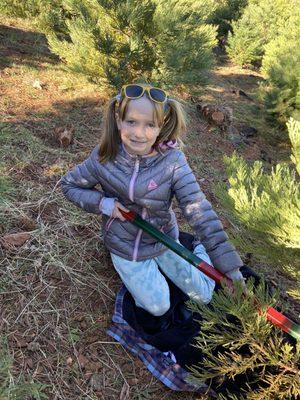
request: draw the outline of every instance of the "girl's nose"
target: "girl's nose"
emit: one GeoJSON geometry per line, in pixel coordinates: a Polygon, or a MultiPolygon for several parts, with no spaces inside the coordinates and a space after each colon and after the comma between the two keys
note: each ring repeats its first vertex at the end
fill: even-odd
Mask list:
{"type": "Polygon", "coordinates": [[[137,127],[135,127],[134,134],[136,137],[141,138],[139,137],[144,137],[145,133],[145,128],[141,126],[137,127]]]}

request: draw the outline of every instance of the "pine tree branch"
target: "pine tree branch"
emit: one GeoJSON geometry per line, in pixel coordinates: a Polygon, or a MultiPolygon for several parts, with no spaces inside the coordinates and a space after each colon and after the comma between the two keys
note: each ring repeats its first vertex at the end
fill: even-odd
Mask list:
{"type": "MultiPolygon", "coordinates": [[[[293,368],[289,366],[288,366],[280,361],[277,360],[276,365],[277,366],[281,369],[282,369],[285,374],[285,371],[291,372],[296,375],[300,374],[299,373],[299,369],[293,368]]],[[[270,353],[264,349],[261,345],[256,342],[252,341],[251,346],[252,346],[258,350],[260,352],[264,354],[267,359],[270,359],[270,353]]],[[[270,365],[272,365],[271,363],[270,365]]]]}

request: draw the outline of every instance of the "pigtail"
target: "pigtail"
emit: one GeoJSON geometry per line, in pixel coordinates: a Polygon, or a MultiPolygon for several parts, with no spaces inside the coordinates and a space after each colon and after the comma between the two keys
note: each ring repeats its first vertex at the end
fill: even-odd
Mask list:
{"type": "Polygon", "coordinates": [[[106,110],[104,121],[104,127],[103,132],[100,143],[99,156],[100,162],[103,163],[107,161],[115,159],[117,155],[118,149],[120,142],[120,137],[117,124],[116,117],[116,108],[117,98],[113,98],[109,103],[106,110]]]}
{"type": "Polygon", "coordinates": [[[160,143],[171,140],[177,140],[181,143],[183,142],[179,139],[186,133],[186,116],[182,106],[177,100],[168,98],[166,105],[167,107],[163,125],[161,129],[159,137],[157,142],[160,143]]]}

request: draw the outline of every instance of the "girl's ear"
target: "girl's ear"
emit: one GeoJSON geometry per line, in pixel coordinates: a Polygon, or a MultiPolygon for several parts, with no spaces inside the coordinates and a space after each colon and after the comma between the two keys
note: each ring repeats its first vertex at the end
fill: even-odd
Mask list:
{"type": "Polygon", "coordinates": [[[121,122],[118,114],[116,111],[115,116],[115,117],[118,129],[121,130],[121,122]]]}

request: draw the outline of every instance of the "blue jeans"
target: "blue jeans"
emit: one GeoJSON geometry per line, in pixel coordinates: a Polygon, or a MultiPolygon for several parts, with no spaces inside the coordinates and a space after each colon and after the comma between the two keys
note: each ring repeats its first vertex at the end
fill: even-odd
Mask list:
{"type": "MultiPolygon", "coordinates": [[[[215,282],[170,249],[168,249],[162,254],[156,257],[142,261],[129,261],[111,253],[112,261],[116,270],[120,276],[123,282],[133,297],[137,306],[144,309],[153,315],[158,316],[163,315],[170,307],[170,297],[169,288],[166,279],[159,270],[159,267],[167,277],[177,286],[193,300],[197,302],[207,303],[211,300],[215,285],[215,282]]],[[[199,244],[194,248],[194,254],[199,255],[203,260],[212,265],[211,261],[203,245],[199,244]]]]}

